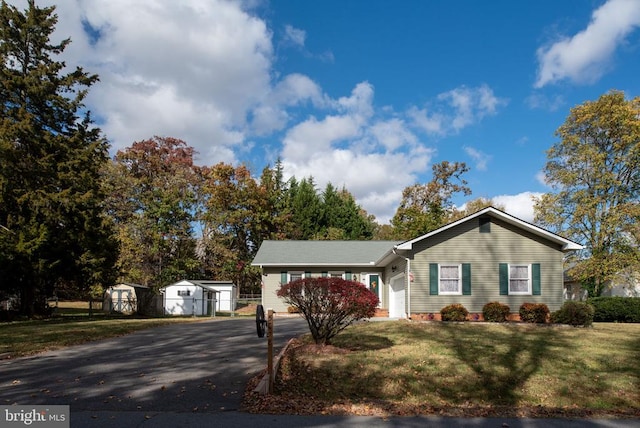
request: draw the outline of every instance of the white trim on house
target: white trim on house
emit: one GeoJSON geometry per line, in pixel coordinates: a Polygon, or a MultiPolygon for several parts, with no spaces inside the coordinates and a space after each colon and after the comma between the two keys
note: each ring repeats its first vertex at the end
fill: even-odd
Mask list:
{"type": "Polygon", "coordinates": [[[462,295],[462,264],[458,263],[438,263],[438,295],[462,295]],[[446,281],[447,279],[451,280],[452,278],[443,278],[442,272],[442,267],[456,267],[457,269],[458,275],[456,279],[457,281],[457,291],[444,291],[442,288],[442,283],[443,279],[446,281]]]}
{"type": "Polygon", "coordinates": [[[511,264],[508,264],[508,295],[532,295],[533,291],[532,282],[532,265],[524,263],[515,263],[511,264]],[[526,279],[527,281],[527,291],[512,291],[511,285],[513,280],[523,280],[526,279]],[[525,278],[512,278],[512,274],[511,267],[527,267],[527,277],[525,278]]]}
{"type": "Polygon", "coordinates": [[[458,225],[483,215],[490,214],[510,224],[517,226],[534,234],[545,238],[562,246],[562,251],[579,250],[584,248],[583,246],[546,230],[501,211],[492,207],[488,207],[484,209],[419,237],[405,242],[394,247],[399,250],[411,250],[414,244],[425,239],[445,231],[458,225]]]}

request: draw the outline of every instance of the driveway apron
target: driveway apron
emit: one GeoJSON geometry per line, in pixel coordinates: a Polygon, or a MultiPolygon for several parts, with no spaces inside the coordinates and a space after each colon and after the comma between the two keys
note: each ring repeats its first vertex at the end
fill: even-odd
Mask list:
{"type": "MultiPolygon", "coordinates": [[[[72,411],[214,412],[238,410],[245,386],[252,375],[266,367],[267,347],[266,338],[257,338],[255,320],[244,318],[217,318],[201,322],[169,325],[136,332],[125,336],[93,342],[22,358],[0,361],[0,404],[39,404],[54,405],[58,404],[69,405],[72,411]]],[[[274,349],[277,353],[289,339],[307,331],[306,322],[300,318],[275,318],[274,349]]]]}

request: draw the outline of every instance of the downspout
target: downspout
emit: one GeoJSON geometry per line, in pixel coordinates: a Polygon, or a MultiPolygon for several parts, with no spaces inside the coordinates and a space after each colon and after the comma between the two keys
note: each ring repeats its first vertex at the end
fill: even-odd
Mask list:
{"type": "Polygon", "coordinates": [[[405,259],[406,263],[406,276],[408,296],[407,297],[407,308],[408,312],[407,315],[407,319],[411,319],[411,268],[410,259],[401,255],[396,252],[395,246],[392,251],[395,255],[405,259]]]}

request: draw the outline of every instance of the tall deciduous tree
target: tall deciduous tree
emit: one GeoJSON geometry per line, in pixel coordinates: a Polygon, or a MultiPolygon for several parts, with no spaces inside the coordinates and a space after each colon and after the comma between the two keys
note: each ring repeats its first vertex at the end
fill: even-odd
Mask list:
{"type": "Polygon", "coordinates": [[[201,220],[204,225],[202,238],[207,276],[223,280],[231,280],[240,286],[241,292],[246,293],[259,290],[260,273],[249,264],[269,229],[264,222],[266,214],[274,212],[269,207],[270,202],[265,190],[259,186],[246,166],[235,167],[221,163],[205,171],[203,191],[206,200],[201,220]]]}
{"type": "Polygon", "coordinates": [[[407,239],[416,237],[438,228],[447,222],[454,210],[452,198],[454,194],[459,193],[470,195],[471,191],[462,175],[469,170],[465,163],[444,161],[438,164],[434,164],[432,168],[432,180],[425,185],[417,184],[403,189],[403,195],[400,205],[391,221],[398,239],[407,239]]]}
{"type": "Polygon", "coordinates": [[[193,162],[194,150],[181,140],[168,137],[156,137],[133,143],[130,147],[118,152],[106,172],[108,195],[107,202],[108,214],[116,221],[121,250],[118,265],[122,274],[121,279],[157,288],[188,276],[192,277],[199,272],[199,264],[195,250],[196,241],[193,235],[193,223],[200,180],[199,169],[193,162]]]}
{"type": "Polygon", "coordinates": [[[3,2],[0,6],[0,266],[1,287],[7,292],[19,292],[21,296],[21,312],[30,314],[44,310],[46,297],[60,284],[80,290],[96,284],[109,285],[111,269],[117,249],[108,222],[102,215],[100,183],[100,171],[107,159],[108,145],[82,104],[89,88],[99,77],[84,72],[80,67],[67,72],[64,62],[55,59],[70,43],[69,38],[55,45],[50,39],[58,20],[53,7],[39,8],[30,0],[24,12],[3,2]]]}
{"type": "Polygon", "coordinates": [[[635,226],[640,215],[640,97],[628,101],[622,92],[614,91],[601,96],[597,101],[589,101],[572,109],[565,122],[555,133],[560,140],[547,151],[548,160],[544,169],[547,183],[552,186],[553,191],[542,196],[535,204],[536,217],[535,221],[586,246],[582,261],[573,270],[572,274],[590,288],[591,295],[600,295],[608,280],[631,264],[638,261],[638,243],[633,239],[635,226]]]}
{"type": "Polygon", "coordinates": [[[452,222],[463,218],[467,216],[477,212],[483,209],[491,206],[500,210],[505,211],[506,207],[504,205],[495,203],[493,200],[480,197],[476,199],[470,201],[464,204],[464,207],[459,209],[455,208],[453,210],[449,217],[448,222],[452,222]]]}

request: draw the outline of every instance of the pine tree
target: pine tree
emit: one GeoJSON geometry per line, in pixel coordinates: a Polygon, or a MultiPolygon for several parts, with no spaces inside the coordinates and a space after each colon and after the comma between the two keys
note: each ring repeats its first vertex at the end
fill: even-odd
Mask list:
{"type": "Polygon", "coordinates": [[[38,8],[33,0],[29,0],[27,10],[21,11],[3,1],[0,7],[0,224],[0,287],[5,294],[20,294],[21,312],[29,315],[44,311],[47,297],[51,295],[56,287],[63,286],[82,291],[95,284],[105,285],[110,281],[116,250],[109,223],[102,215],[100,177],[100,171],[106,160],[108,146],[99,129],[93,126],[90,113],[84,110],[83,101],[89,87],[98,81],[98,76],[85,73],[80,67],[67,73],[64,62],[55,60],[54,56],[61,54],[69,43],[69,39],[53,45],[50,39],[57,22],[54,7],[38,8]]]}

